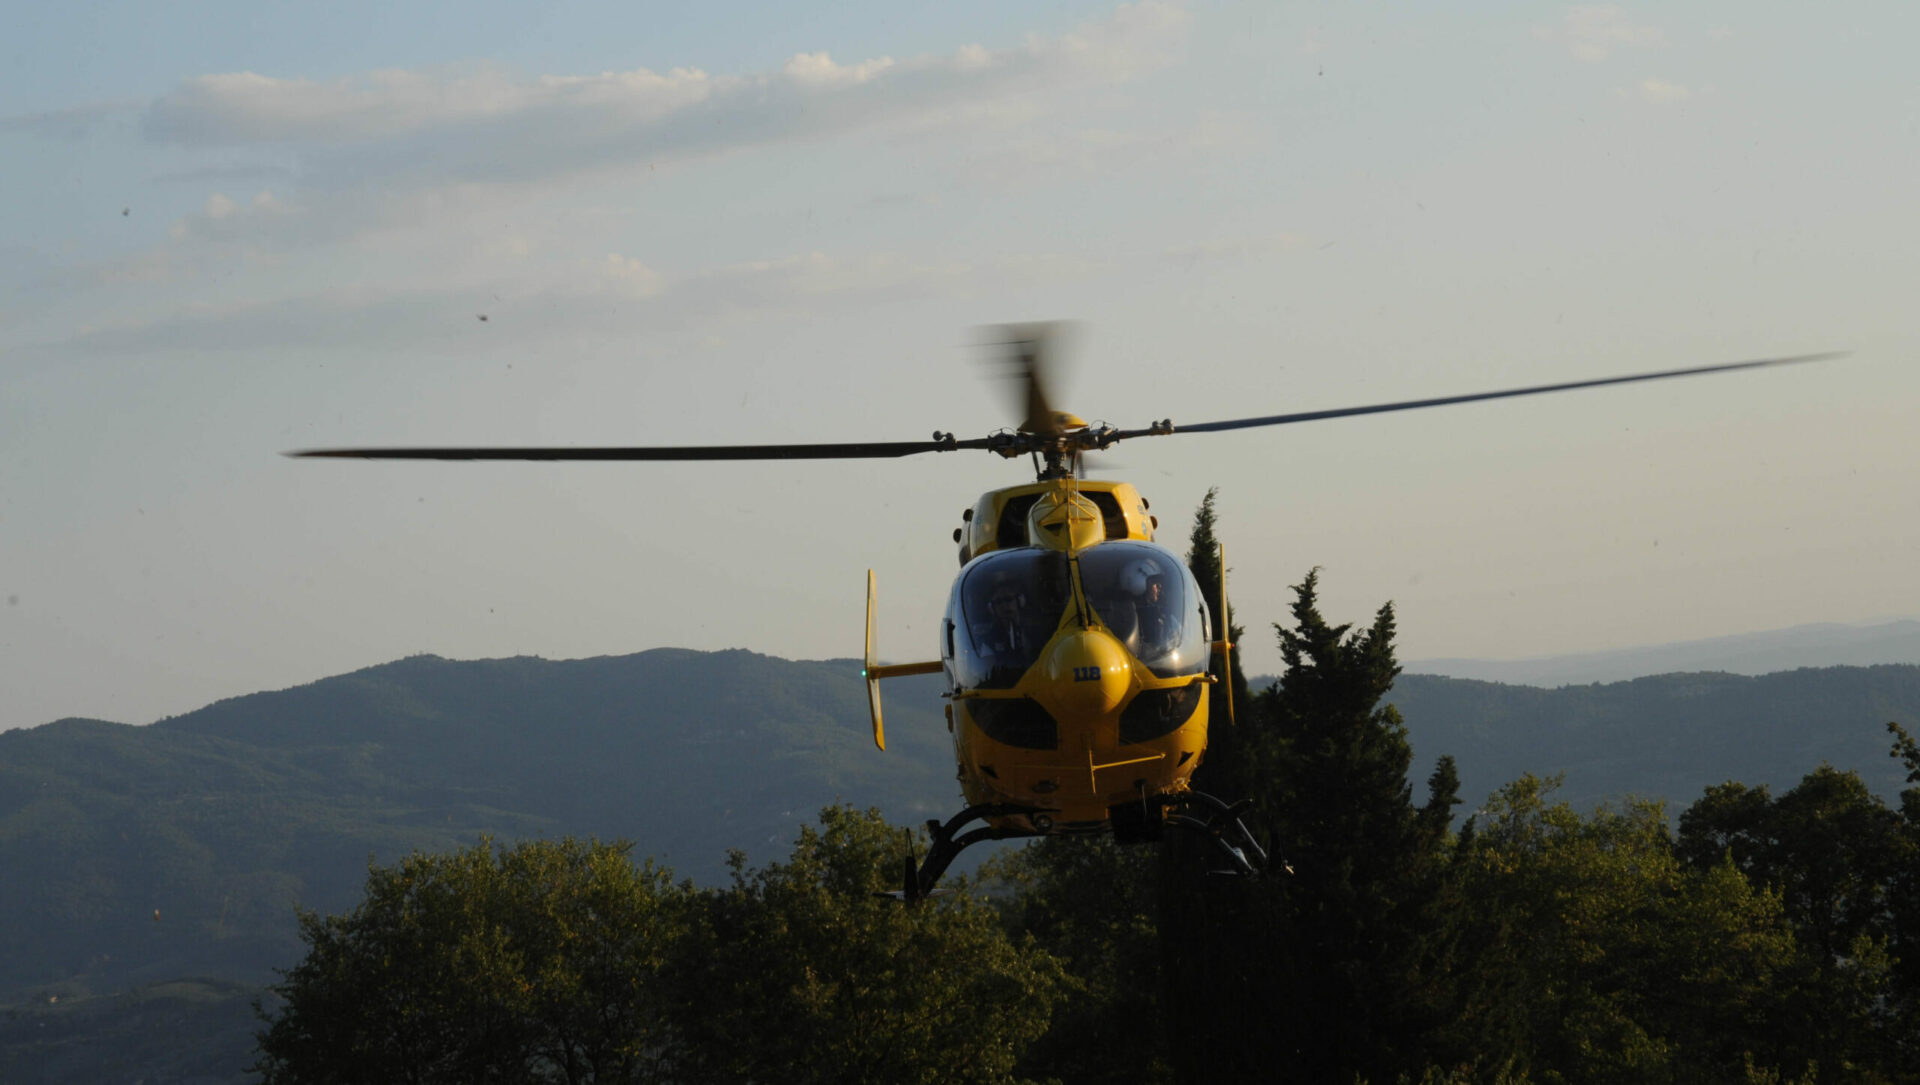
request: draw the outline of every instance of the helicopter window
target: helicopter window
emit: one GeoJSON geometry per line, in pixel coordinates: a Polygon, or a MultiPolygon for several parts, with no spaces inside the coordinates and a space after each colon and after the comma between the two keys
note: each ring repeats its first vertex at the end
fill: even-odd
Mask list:
{"type": "Polygon", "coordinates": [[[1028,515],[1040,494],[1030,494],[1009,498],[1003,507],[996,531],[996,548],[1004,550],[1010,550],[1028,545],[1027,520],[1028,515]]]}
{"type": "Polygon", "coordinates": [[[1035,548],[1021,548],[982,555],[961,575],[950,608],[950,619],[956,623],[954,674],[963,688],[1011,688],[1030,667],[1058,627],[1070,595],[1068,567],[1064,554],[1035,548]]]}
{"type": "Polygon", "coordinates": [[[1206,666],[1209,648],[1204,600],[1185,565],[1169,552],[1154,545],[1137,542],[1115,542],[1088,549],[1080,555],[1081,577],[1088,601],[1112,634],[1156,676],[1171,677],[1200,673],[1206,666]]]}
{"type": "Polygon", "coordinates": [[[1028,749],[1053,750],[1059,747],[1058,724],[1045,708],[1030,698],[1023,697],[1014,699],[970,699],[965,702],[969,716],[991,738],[1006,745],[1028,749]]]}
{"type": "Polygon", "coordinates": [[[1128,530],[1125,516],[1115,496],[1110,491],[1093,490],[1083,492],[1094,504],[1103,517],[1104,536],[1108,540],[1128,539],[1128,530]]]}
{"type": "Polygon", "coordinates": [[[1147,742],[1172,732],[1192,719],[1198,706],[1203,685],[1198,681],[1169,689],[1143,690],[1137,694],[1122,713],[1119,722],[1119,739],[1124,744],[1147,742]]]}

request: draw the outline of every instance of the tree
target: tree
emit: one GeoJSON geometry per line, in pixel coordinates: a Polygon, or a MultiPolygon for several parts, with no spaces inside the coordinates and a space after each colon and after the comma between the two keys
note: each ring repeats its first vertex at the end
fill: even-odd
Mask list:
{"type": "Polygon", "coordinates": [[[904,834],[873,812],[831,806],[820,813],[820,828],[804,827],[788,861],[749,871],[736,852],[733,885],[703,895],[702,913],[677,984],[696,1061],[687,1077],[699,1081],[974,1083],[1009,1081],[1022,1052],[1044,1033],[1067,982],[1059,962],[1030,941],[1011,941],[994,911],[956,878],[951,893],[914,906],[879,898],[902,863],[904,834]]]}
{"type": "Polygon", "coordinates": [[[1437,1019],[1445,930],[1439,909],[1444,838],[1458,795],[1451,760],[1443,760],[1431,779],[1427,805],[1415,808],[1408,777],[1412,754],[1399,712],[1383,701],[1399,671],[1393,652],[1395,621],[1391,603],[1382,606],[1364,633],[1329,624],[1318,612],[1316,569],[1296,589],[1292,628],[1277,626],[1285,669],[1271,706],[1278,738],[1266,761],[1274,788],[1276,842],[1291,855],[1296,874],[1279,884],[1291,937],[1286,948],[1293,975],[1288,1004],[1276,1021],[1308,1064],[1335,1074],[1360,1073],[1383,1077],[1422,1064],[1421,1038],[1437,1019]]]}
{"type": "Polygon", "coordinates": [[[1900,865],[1899,817],[1867,789],[1856,773],[1822,765],[1777,800],[1770,800],[1765,787],[1750,790],[1735,782],[1714,787],[1683,814],[1676,848],[1695,867],[1718,861],[1723,854],[1747,875],[1781,892],[1789,916],[1811,950],[1831,962],[1846,957],[1857,937],[1886,937],[1889,917],[1889,882],[1900,865]]]}
{"type": "Polygon", "coordinates": [[[1902,818],[1869,791],[1856,773],[1823,764],[1775,800],[1764,787],[1750,789],[1732,782],[1714,787],[1682,815],[1675,851],[1696,870],[1724,861],[1780,896],[1785,916],[1806,956],[1801,972],[1783,978],[1782,986],[1792,994],[1773,1021],[1775,1035],[1827,1068],[1842,1068],[1858,1078],[1898,1066],[1902,1013],[1909,941],[1901,936],[1909,905],[1901,881],[1911,878],[1915,852],[1902,818]]]}
{"type": "Polygon", "coordinates": [[[1771,795],[1766,785],[1750,788],[1734,780],[1707,788],[1702,797],[1682,813],[1675,849],[1682,860],[1697,868],[1710,868],[1727,859],[1745,874],[1770,864],[1775,842],[1770,834],[1771,795]]]}
{"type": "Polygon", "coordinates": [[[627,857],[628,846],[535,841],[497,852],[489,841],[445,856],[415,854],[395,866],[370,868],[366,900],[345,916],[300,918],[309,952],[276,989],[282,1000],[260,1037],[260,1067],[267,1085],[392,1081],[412,1084],[694,1081],[985,1083],[1010,1081],[1022,1052],[1045,1031],[1067,981],[1058,961],[1028,940],[1010,940],[993,909],[964,889],[915,907],[876,898],[899,865],[903,834],[874,813],[833,806],[822,812],[819,829],[804,827],[789,861],[749,870],[736,852],[732,887],[704,892],[627,857]]]}
{"type": "Polygon", "coordinates": [[[1550,796],[1556,782],[1525,776],[1492,796],[1461,846],[1458,869],[1460,939],[1457,959],[1460,994],[1457,1015],[1445,1028],[1455,1060],[1474,1063],[1482,1073],[1516,1072],[1543,1080],[1639,1082],[1725,1080],[1809,1069],[1807,1055],[1774,1032],[1802,960],[1777,896],[1757,889],[1727,860],[1697,870],[1680,864],[1671,847],[1661,804],[1636,801],[1584,817],[1550,796]]]}
{"type": "Polygon", "coordinates": [[[274,989],[281,1001],[259,1038],[260,1070],[267,1085],[348,1082],[637,1082],[667,1080],[680,1049],[670,1022],[672,1005],[659,979],[686,920],[686,892],[650,863],[634,867],[627,844],[582,843],[569,838],[496,850],[489,840],[448,855],[414,854],[393,867],[370,866],[365,901],[343,917],[301,913],[299,925],[309,953],[274,989]]]}
{"type": "Polygon", "coordinates": [[[1122,846],[1109,836],[1073,837],[1044,837],[992,861],[984,872],[1010,890],[1001,906],[1016,937],[1026,937],[1061,961],[1070,979],[1049,1031],[1029,1051],[1020,1072],[1036,1079],[1056,1079],[1082,1085],[1131,1085],[1167,1079],[1166,1036],[1158,1024],[1162,1017],[1156,914],[1155,876],[1160,859],[1159,850],[1143,845],[1122,846]]]}
{"type": "MultiPolygon", "coordinates": [[[[1891,1011],[1894,1057],[1902,1066],[1920,1065],[1920,786],[1910,786],[1902,790],[1896,861],[1889,889],[1894,980],[1891,1011]]],[[[1887,728],[1894,741],[1890,755],[1901,761],[1908,772],[1905,781],[1911,785],[1920,785],[1920,745],[1898,723],[1889,721],[1887,728]]]]}
{"type": "Polygon", "coordinates": [[[1398,712],[1381,701],[1399,670],[1393,656],[1394,617],[1389,603],[1361,633],[1329,624],[1318,611],[1316,570],[1296,586],[1291,625],[1276,625],[1286,672],[1242,720],[1234,774],[1245,782],[1255,821],[1267,828],[1275,853],[1291,860],[1294,874],[1275,873],[1253,884],[1202,883],[1190,870],[1164,879],[1161,930],[1173,1059],[1184,1080],[1240,1080],[1286,1071],[1307,1080],[1391,1079],[1425,1065],[1425,1038],[1441,1018],[1447,937],[1441,912],[1446,833],[1458,783],[1450,761],[1435,769],[1427,805],[1416,808],[1406,779],[1412,756],[1398,712]]]}
{"type": "MultiPolygon", "coordinates": [[[[1238,725],[1230,721],[1228,693],[1236,715],[1254,710],[1247,676],[1237,648],[1233,652],[1230,680],[1225,687],[1215,686],[1209,701],[1209,749],[1195,776],[1196,787],[1232,800],[1245,792],[1247,784],[1238,725]]],[[[1217,488],[1210,488],[1196,512],[1187,555],[1187,565],[1198,583],[1214,623],[1214,636],[1239,646],[1245,636],[1245,629],[1234,623],[1229,604],[1223,600],[1220,539],[1216,535],[1217,516],[1216,507],[1217,488]]],[[[1211,654],[1209,672],[1219,676],[1225,664],[1221,653],[1211,654]]]]}

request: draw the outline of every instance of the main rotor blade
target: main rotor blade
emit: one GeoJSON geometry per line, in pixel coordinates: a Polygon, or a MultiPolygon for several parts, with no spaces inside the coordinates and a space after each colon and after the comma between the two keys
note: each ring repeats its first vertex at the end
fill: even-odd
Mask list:
{"type": "Polygon", "coordinates": [[[988,447],[985,438],[963,441],[867,442],[850,443],[630,447],[402,447],[314,449],[284,453],[295,458],[345,458],[427,460],[598,461],[665,461],[893,458],[922,453],[988,447]]]}
{"type": "Polygon", "coordinates": [[[992,326],[986,330],[994,338],[989,340],[1003,349],[1008,378],[1020,382],[1020,394],[1015,408],[1024,414],[1016,429],[1049,438],[1065,431],[1049,391],[1053,373],[1057,371],[1057,357],[1062,341],[1072,329],[1068,322],[1054,321],[992,326]]]}
{"type": "Polygon", "coordinates": [[[1212,432],[1287,424],[1343,417],[1394,412],[1480,401],[1542,394],[1603,386],[1804,363],[1843,357],[1849,352],[1840,351],[1738,362],[1450,396],[1210,422],[1166,428],[1124,430],[1114,439],[1177,433],[1212,432]]]}

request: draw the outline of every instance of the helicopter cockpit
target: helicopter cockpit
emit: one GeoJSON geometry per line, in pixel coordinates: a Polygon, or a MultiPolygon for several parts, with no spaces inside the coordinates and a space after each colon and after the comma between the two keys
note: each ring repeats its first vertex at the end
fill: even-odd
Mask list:
{"type": "Polygon", "coordinates": [[[1208,663],[1211,636],[1204,598],[1187,567],[1173,555],[1155,546],[1132,542],[1113,542],[1084,551],[1080,556],[1082,587],[1096,614],[1133,657],[1162,679],[1201,673],[1208,663]]]}
{"type": "MultiPolygon", "coordinates": [[[[962,575],[951,598],[942,655],[951,663],[957,683],[964,688],[1009,689],[1030,669],[1058,628],[1072,597],[1069,556],[1057,550],[1024,547],[981,555],[962,575]]],[[[1183,563],[1157,546],[1117,540],[1079,552],[1081,583],[1094,613],[1129,653],[1160,678],[1199,674],[1208,663],[1210,629],[1203,596],[1183,563]]]]}
{"type": "Polygon", "coordinates": [[[1057,551],[1025,547],[983,555],[964,573],[953,594],[948,620],[944,655],[952,661],[957,682],[967,688],[1005,689],[1013,687],[1036,659],[1057,628],[1072,594],[1066,555],[1057,551]]]}

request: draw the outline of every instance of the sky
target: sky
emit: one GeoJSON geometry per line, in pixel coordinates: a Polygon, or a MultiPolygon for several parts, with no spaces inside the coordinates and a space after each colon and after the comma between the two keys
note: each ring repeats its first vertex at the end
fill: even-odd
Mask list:
{"type": "Polygon", "coordinates": [[[860,653],[866,569],[878,574],[881,655],[928,659],[957,558],[950,533],[980,492],[1029,480],[1025,465],[977,453],[838,463],[500,464],[288,460],[286,449],[363,444],[691,444],[980,437],[1015,420],[980,346],[983,325],[1043,318],[1078,321],[1060,407],[1123,427],[1223,419],[1840,349],[1843,361],[1413,413],[1129,442],[1102,457],[1094,473],[1138,484],[1176,549],[1213,486],[1250,670],[1278,669],[1272,626],[1313,567],[1330,619],[1361,622],[1392,601],[1402,657],[1524,658],[1836,622],[1920,617],[1920,499],[1910,481],[1920,258],[1920,87],[1909,74],[1920,9],[1901,4],[1281,4],[1221,3],[62,4],[23,9],[0,47],[0,729],[80,716],[138,723],[411,655],[574,658],[673,646],[831,659],[860,653]]]}

